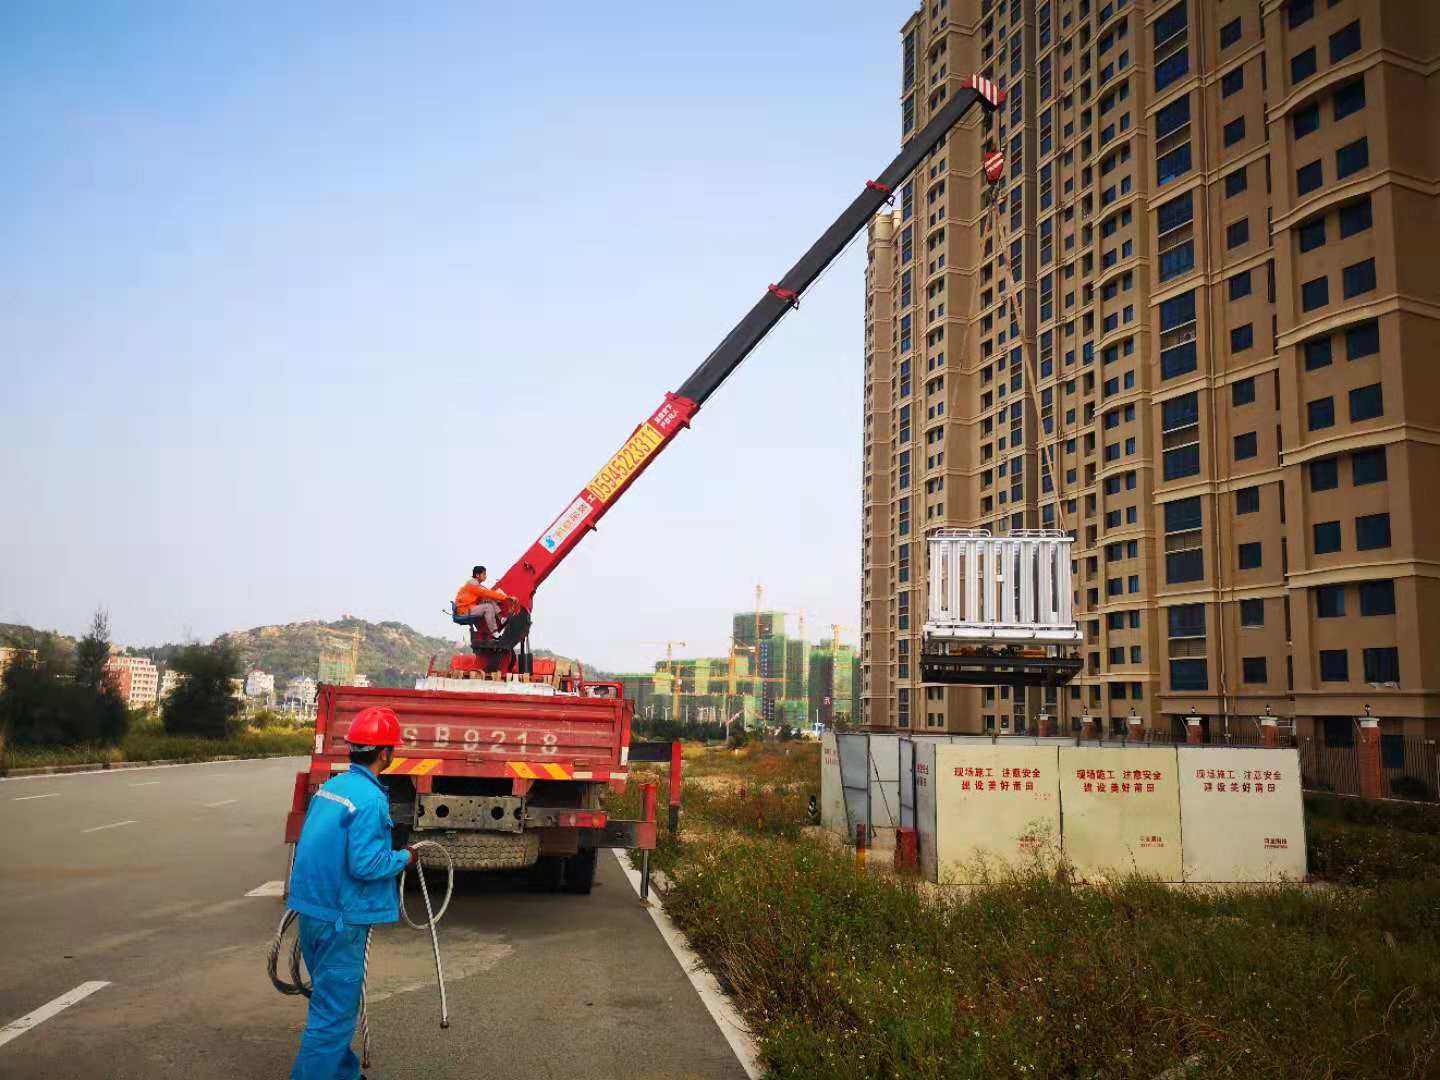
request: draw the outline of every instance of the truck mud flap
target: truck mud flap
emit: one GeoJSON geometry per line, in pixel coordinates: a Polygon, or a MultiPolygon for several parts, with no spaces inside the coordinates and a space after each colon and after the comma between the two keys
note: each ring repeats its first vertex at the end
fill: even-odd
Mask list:
{"type": "Polygon", "coordinates": [[[596,830],[594,847],[599,848],[653,850],[656,844],[656,822],[635,820],[612,820],[607,821],[603,829],[596,830]]]}

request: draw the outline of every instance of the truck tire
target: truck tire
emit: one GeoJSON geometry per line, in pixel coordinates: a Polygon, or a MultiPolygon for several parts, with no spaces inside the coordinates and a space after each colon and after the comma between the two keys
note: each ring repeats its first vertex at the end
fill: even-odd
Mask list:
{"type": "MultiPolygon", "coordinates": [[[[534,865],[539,858],[540,836],[538,832],[513,834],[478,831],[448,832],[438,836],[425,833],[420,834],[441,844],[451,854],[456,870],[523,869],[534,865]]],[[[421,861],[424,868],[444,869],[445,864],[438,854],[421,852],[421,861]]]]}
{"type": "Polygon", "coordinates": [[[570,894],[589,895],[593,887],[597,864],[597,849],[592,848],[583,850],[565,860],[565,878],[563,891],[570,894]]]}

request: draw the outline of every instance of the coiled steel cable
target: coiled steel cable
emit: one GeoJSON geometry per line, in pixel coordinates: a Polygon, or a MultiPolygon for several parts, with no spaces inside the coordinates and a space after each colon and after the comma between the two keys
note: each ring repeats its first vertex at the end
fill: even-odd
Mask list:
{"type": "MultiPolygon", "coordinates": [[[[440,1027],[449,1028],[448,1003],[436,926],[448,909],[454,893],[454,861],[448,850],[441,844],[431,841],[420,841],[411,846],[416,854],[416,871],[427,916],[425,922],[417,922],[409,916],[404,897],[407,868],[400,875],[397,886],[400,911],[405,923],[413,929],[430,932],[441,1006],[440,1027]],[[420,849],[432,849],[440,853],[446,868],[446,891],[438,912],[434,910],[420,862],[420,849]]],[[[297,929],[288,957],[289,981],[279,975],[279,961],[285,935],[299,914],[292,909],[286,909],[269,947],[267,961],[267,973],[276,990],[285,995],[311,997],[314,984],[305,978],[301,945],[297,929]]],[[[370,1034],[368,1020],[368,965],[372,935],[367,927],[362,977],[360,1024],[362,1035],[362,1067],[370,1067],[370,1034]]]]}

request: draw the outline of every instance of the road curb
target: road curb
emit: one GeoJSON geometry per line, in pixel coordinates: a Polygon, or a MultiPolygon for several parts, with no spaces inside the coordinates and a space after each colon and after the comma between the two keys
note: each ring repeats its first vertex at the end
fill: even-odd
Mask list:
{"type": "Polygon", "coordinates": [[[181,765],[260,760],[298,755],[266,753],[245,757],[233,755],[220,755],[192,760],[166,759],[114,762],[102,762],[62,765],[26,767],[13,768],[8,770],[0,769],[0,778],[20,778],[36,776],[99,772],[115,770],[181,765]]]}

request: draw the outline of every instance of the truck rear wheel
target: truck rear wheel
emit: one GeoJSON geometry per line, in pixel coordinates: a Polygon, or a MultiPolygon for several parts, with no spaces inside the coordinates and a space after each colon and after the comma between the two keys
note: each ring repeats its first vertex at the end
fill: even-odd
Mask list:
{"type": "MultiPolygon", "coordinates": [[[[540,837],[538,832],[512,834],[480,831],[458,831],[438,835],[426,832],[417,834],[427,839],[437,840],[451,855],[457,870],[522,869],[535,865],[539,857],[540,837]]],[[[427,868],[444,869],[444,861],[436,854],[422,851],[421,864],[427,868]]]]}
{"type": "Polygon", "coordinates": [[[565,865],[566,859],[562,856],[546,855],[540,857],[530,871],[530,884],[538,892],[555,893],[560,891],[564,881],[565,865]]]}
{"type": "Polygon", "coordinates": [[[587,895],[591,893],[595,877],[597,864],[597,849],[590,848],[582,851],[565,859],[565,878],[563,891],[570,894],[587,895]]]}

